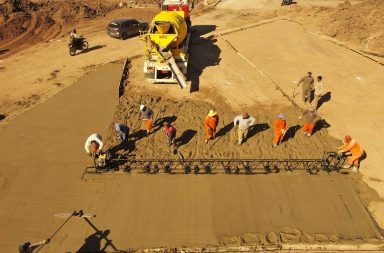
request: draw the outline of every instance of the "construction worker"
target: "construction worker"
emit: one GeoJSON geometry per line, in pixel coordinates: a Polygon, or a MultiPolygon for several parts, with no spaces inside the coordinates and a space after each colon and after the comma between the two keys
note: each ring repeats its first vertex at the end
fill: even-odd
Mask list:
{"type": "Polygon", "coordinates": [[[298,87],[301,83],[302,85],[302,98],[304,103],[310,104],[311,94],[311,92],[313,88],[314,80],[311,72],[308,72],[307,75],[300,79],[297,85],[298,87]]]}
{"type": "Polygon", "coordinates": [[[314,87],[314,98],[312,102],[313,106],[317,109],[318,107],[318,103],[320,99],[323,94],[324,87],[322,81],[322,76],[318,76],[317,78],[317,82],[314,87]]]}
{"type": "Polygon", "coordinates": [[[169,123],[168,122],[164,122],[163,124],[165,133],[167,137],[167,142],[168,146],[175,145],[176,129],[176,128],[169,123]]]}
{"type": "Polygon", "coordinates": [[[88,155],[91,156],[99,153],[102,151],[103,145],[101,134],[95,133],[91,135],[90,135],[86,141],[85,144],[85,149],[88,155]]]}
{"type": "Polygon", "coordinates": [[[282,113],[280,113],[277,117],[274,122],[274,132],[273,147],[276,148],[278,144],[282,142],[285,134],[286,132],[286,119],[284,114],[282,113]]]}
{"type": "Polygon", "coordinates": [[[19,253],[33,253],[35,249],[39,248],[39,250],[42,246],[43,245],[48,244],[50,241],[50,239],[46,239],[44,240],[34,244],[32,244],[29,242],[25,242],[19,246],[19,253]]]}
{"type": "Polygon", "coordinates": [[[341,154],[346,153],[350,153],[351,155],[348,159],[348,164],[343,166],[343,168],[351,168],[352,166],[352,171],[354,172],[358,172],[360,159],[363,155],[364,151],[360,145],[353,139],[348,135],[347,134],[344,138],[344,145],[340,146],[338,149],[338,153],[341,154]]]}
{"type": "Polygon", "coordinates": [[[143,104],[141,104],[140,107],[138,119],[140,120],[141,119],[145,121],[146,121],[146,127],[147,135],[149,135],[151,131],[152,127],[152,124],[154,116],[154,112],[148,107],[143,104]],[[144,118],[141,118],[142,117],[144,118]]]}
{"type": "Polygon", "coordinates": [[[128,141],[128,137],[129,133],[130,130],[128,126],[123,124],[117,123],[115,125],[115,130],[119,140],[122,142],[124,142],[128,141]]]}
{"type": "Polygon", "coordinates": [[[320,120],[320,118],[316,113],[316,109],[314,108],[309,109],[311,110],[305,110],[301,116],[299,116],[299,120],[304,119],[303,129],[304,133],[307,137],[310,137],[313,133],[314,128],[318,120],[320,120]]]}
{"type": "Polygon", "coordinates": [[[218,116],[216,111],[211,109],[205,119],[204,123],[205,129],[206,127],[205,134],[205,143],[208,143],[208,141],[215,138],[216,132],[217,127],[219,122],[219,116],[218,116]]]}
{"type": "Polygon", "coordinates": [[[240,146],[242,144],[244,139],[246,139],[247,135],[248,135],[248,131],[251,126],[255,124],[256,120],[254,117],[250,116],[247,112],[243,112],[242,115],[240,115],[234,118],[234,126],[235,128],[238,127],[238,142],[240,146]]]}

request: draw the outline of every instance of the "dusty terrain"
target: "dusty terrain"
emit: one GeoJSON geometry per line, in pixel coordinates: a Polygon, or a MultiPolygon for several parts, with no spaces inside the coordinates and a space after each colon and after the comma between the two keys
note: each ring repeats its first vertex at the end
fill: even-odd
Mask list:
{"type": "MultiPolygon", "coordinates": [[[[151,85],[142,76],[142,43],[137,37],[124,41],[109,38],[105,33],[105,26],[114,16],[135,16],[147,19],[157,11],[154,7],[113,9],[91,19],[76,16],[76,28],[90,40],[92,50],[70,58],[67,50],[67,33],[73,24],[58,30],[58,34],[43,40],[39,37],[35,44],[17,52],[3,52],[0,64],[1,145],[2,161],[0,172],[0,250],[6,252],[12,252],[19,243],[26,240],[34,242],[50,236],[63,221],[53,215],[81,209],[98,215],[90,221],[99,230],[103,232],[104,238],[83,220],[75,219],[68,223],[41,252],[77,252],[100,251],[108,239],[113,241],[107,250],[149,247],[224,245],[268,245],[299,243],[356,246],[367,242],[379,247],[383,237],[365,206],[382,228],[384,223],[383,207],[384,187],[383,165],[380,152],[383,147],[372,135],[380,136],[383,123],[380,110],[383,106],[380,87],[384,79],[384,69],[378,62],[306,32],[330,35],[357,49],[364,49],[367,39],[383,27],[375,24],[366,29],[366,17],[353,14],[364,5],[364,13],[372,13],[372,20],[379,20],[381,8],[371,8],[377,1],[353,1],[351,5],[336,1],[302,1],[286,8],[280,8],[278,2],[227,0],[210,9],[195,9],[189,74],[190,90],[180,90],[177,85],[151,85]],[[252,176],[93,175],[81,180],[84,167],[91,162],[83,153],[83,142],[90,133],[99,132],[107,139],[107,147],[115,147],[116,139],[108,134],[114,121],[127,123],[135,134],[140,136],[141,123],[137,119],[137,107],[142,101],[154,108],[158,124],[165,119],[173,121],[178,130],[179,149],[175,155],[165,146],[163,134],[160,130],[148,137],[141,137],[119,152],[132,154],[139,158],[257,157],[274,158],[318,158],[323,151],[336,149],[343,134],[349,133],[361,143],[369,156],[362,163],[361,176],[335,174],[313,176],[301,173],[252,176]],[[294,83],[308,70],[323,75],[328,97],[318,110],[324,121],[311,138],[304,137],[296,127],[299,110],[282,93],[286,94],[302,108],[299,90],[294,83]],[[243,109],[249,111],[258,121],[245,144],[237,147],[230,123],[243,109]],[[221,116],[222,138],[211,148],[203,143],[202,122],[205,115],[214,106],[221,116]],[[280,112],[286,113],[292,137],[275,150],[271,149],[272,119],[280,112]],[[117,88],[123,61],[127,57],[132,59],[126,91],[123,97],[117,98],[117,88]],[[267,20],[271,23],[221,36],[216,33],[240,26],[267,20]],[[357,37],[348,24],[348,15],[361,21],[354,29],[359,31],[366,30],[357,37]],[[330,17],[337,19],[337,30],[332,30],[323,22],[330,17]],[[300,21],[304,26],[285,20],[275,20],[283,17],[300,21]],[[342,15],[335,17],[340,8],[342,15]]],[[[380,35],[368,50],[380,54],[380,35]]],[[[23,32],[6,42],[11,44],[23,39],[27,32],[23,32]]]]}

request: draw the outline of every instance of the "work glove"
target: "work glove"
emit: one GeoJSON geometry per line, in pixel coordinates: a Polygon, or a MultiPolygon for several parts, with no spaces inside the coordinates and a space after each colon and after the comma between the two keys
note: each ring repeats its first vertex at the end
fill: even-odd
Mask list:
{"type": "Polygon", "coordinates": [[[283,136],[286,134],[286,130],[285,129],[281,129],[281,134],[282,132],[283,136]]]}

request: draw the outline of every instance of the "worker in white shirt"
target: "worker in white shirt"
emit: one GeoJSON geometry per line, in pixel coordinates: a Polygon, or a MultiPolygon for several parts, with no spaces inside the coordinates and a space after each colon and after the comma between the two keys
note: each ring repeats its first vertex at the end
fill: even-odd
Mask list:
{"type": "Polygon", "coordinates": [[[95,133],[91,135],[90,135],[86,141],[85,144],[85,149],[88,155],[91,156],[93,155],[91,154],[96,154],[102,151],[103,145],[101,134],[95,133]]]}
{"type": "Polygon", "coordinates": [[[240,115],[234,118],[234,126],[235,128],[238,127],[238,142],[240,146],[242,144],[244,139],[246,139],[247,135],[248,135],[248,131],[251,126],[255,124],[256,120],[254,117],[250,116],[247,112],[243,112],[242,115],[240,115]]]}
{"type": "Polygon", "coordinates": [[[318,76],[317,78],[317,82],[314,87],[314,98],[312,102],[314,107],[317,109],[318,107],[318,103],[320,99],[323,94],[324,90],[324,87],[322,81],[322,76],[318,76]]]}

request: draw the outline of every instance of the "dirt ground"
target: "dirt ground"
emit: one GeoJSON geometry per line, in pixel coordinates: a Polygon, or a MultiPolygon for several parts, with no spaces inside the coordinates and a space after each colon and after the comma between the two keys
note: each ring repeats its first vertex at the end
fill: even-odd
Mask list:
{"type": "MultiPolygon", "coordinates": [[[[301,112],[291,107],[277,106],[254,105],[243,108],[257,119],[257,124],[252,127],[248,134],[248,139],[242,146],[236,145],[237,139],[236,131],[233,127],[233,119],[242,112],[236,111],[228,104],[189,99],[176,100],[162,92],[158,93],[147,89],[133,87],[127,89],[127,95],[122,99],[114,121],[129,125],[134,136],[138,136],[137,141],[129,145],[122,154],[135,154],[136,158],[249,158],[253,157],[274,158],[320,158],[325,151],[333,150],[340,145],[340,141],[328,136],[326,129],[327,125],[325,121],[319,123],[313,138],[309,138],[303,135],[299,128],[297,116],[301,112]],[[219,112],[220,120],[218,135],[219,141],[204,144],[204,119],[207,113],[211,108],[215,108],[219,112]],[[286,136],[286,141],[276,149],[272,148],[273,128],[273,122],[277,114],[281,111],[285,113],[289,120],[287,122],[289,130],[286,136]],[[144,123],[137,119],[138,107],[143,102],[155,111],[154,132],[149,138],[144,138],[144,123]],[[165,135],[162,130],[162,123],[166,121],[172,123],[177,129],[176,141],[178,145],[178,151],[175,155],[172,148],[167,147],[165,135]]],[[[214,97],[214,93],[209,96],[215,101],[221,100],[220,96],[214,97]]],[[[113,147],[119,143],[114,139],[110,142],[113,147]]],[[[129,84],[134,86],[135,80],[131,80],[129,84]]],[[[141,58],[133,63],[139,65],[141,58]]]]}
{"type": "MultiPolygon", "coordinates": [[[[226,0],[211,9],[198,9],[193,12],[193,28],[189,76],[190,90],[182,90],[176,85],[148,85],[142,74],[142,43],[137,37],[124,41],[108,38],[104,27],[113,17],[135,15],[148,17],[157,11],[151,7],[141,10],[128,8],[113,10],[93,19],[79,19],[77,27],[89,40],[93,49],[71,58],[66,48],[69,25],[49,40],[8,55],[2,54],[0,64],[0,125],[2,164],[0,171],[0,250],[10,252],[23,240],[38,241],[50,235],[63,221],[53,215],[81,209],[98,215],[88,223],[75,218],[40,252],[79,252],[100,250],[108,239],[113,241],[108,250],[149,247],[224,245],[274,245],[278,243],[294,243],[352,245],[367,243],[380,244],[383,238],[365,207],[383,228],[384,195],[381,153],[382,146],[371,134],[381,134],[383,119],[379,116],[382,106],[380,86],[384,76],[382,65],[361,55],[305,32],[327,33],[320,23],[339,9],[358,8],[360,0],[344,6],[341,1],[303,1],[283,9],[279,7],[279,2],[261,1],[252,2],[226,0]],[[90,133],[99,132],[106,138],[113,122],[127,123],[139,138],[118,152],[134,154],[138,158],[258,157],[269,158],[318,158],[325,150],[332,150],[339,145],[341,136],[349,133],[361,143],[368,155],[361,165],[361,176],[335,174],[314,176],[303,174],[288,174],[253,176],[149,176],[131,175],[89,176],[86,181],[80,179],[85,166],[90,163],[83,150],[83,142],[90,133]],[[300,94],[294,83],[308,70],[323,75],[329,99],[323,102],[319,110],[323,122],[311,138],[306,138],[296,126],[300,110],[281,94],[288,93],[301,108],[300,94]],[[233,145],[236,140],[230,122],[245,109],[257,118],[257,122],[243,146],[233,145]],[[217,109],[221,117],[219,126],[222,136],[213,146],[204,144],[202,129],[203,118],[211,107],[217,109]],[[156,132],[148,137],[142,136],[142,123],[137,120],[137,108],[142,101],[154,108],[157,121],[156,132]],[[275,150],[271,148],[273,118],[280,112],[286,113],[290,130],[287,140],[275,150]],[[164,135],[158,126],[165,119],[173,122],[178,130],[179,149],[175,155],[166,147],[164,135]],[[238,26],[287,16],[303,23],[305,30],[298,24],[282,20],[220,37],[215,34],[238,26]],[[122,67],[121,59],[132,58],[125,95],[118,102],[117,87],[122,67]],[[234,51],[223,39],[227,40],[238,52],[234,51]],[[91,224],[104,233],[97,233],[91,224]]],[[[364,37],[349,39],[345,42],[360,49],[371,33],[367,32],[364,37]]],[[[116,139],[107,139],[107,147],[115,147],[116,139]]],[[[332,37],[343,40],[342,31],[332,37]]],[[[345,29],[341,20],[339,29],[345,29]]],[[[372,26],[372,33],[379,28],[372,26]]]]}

